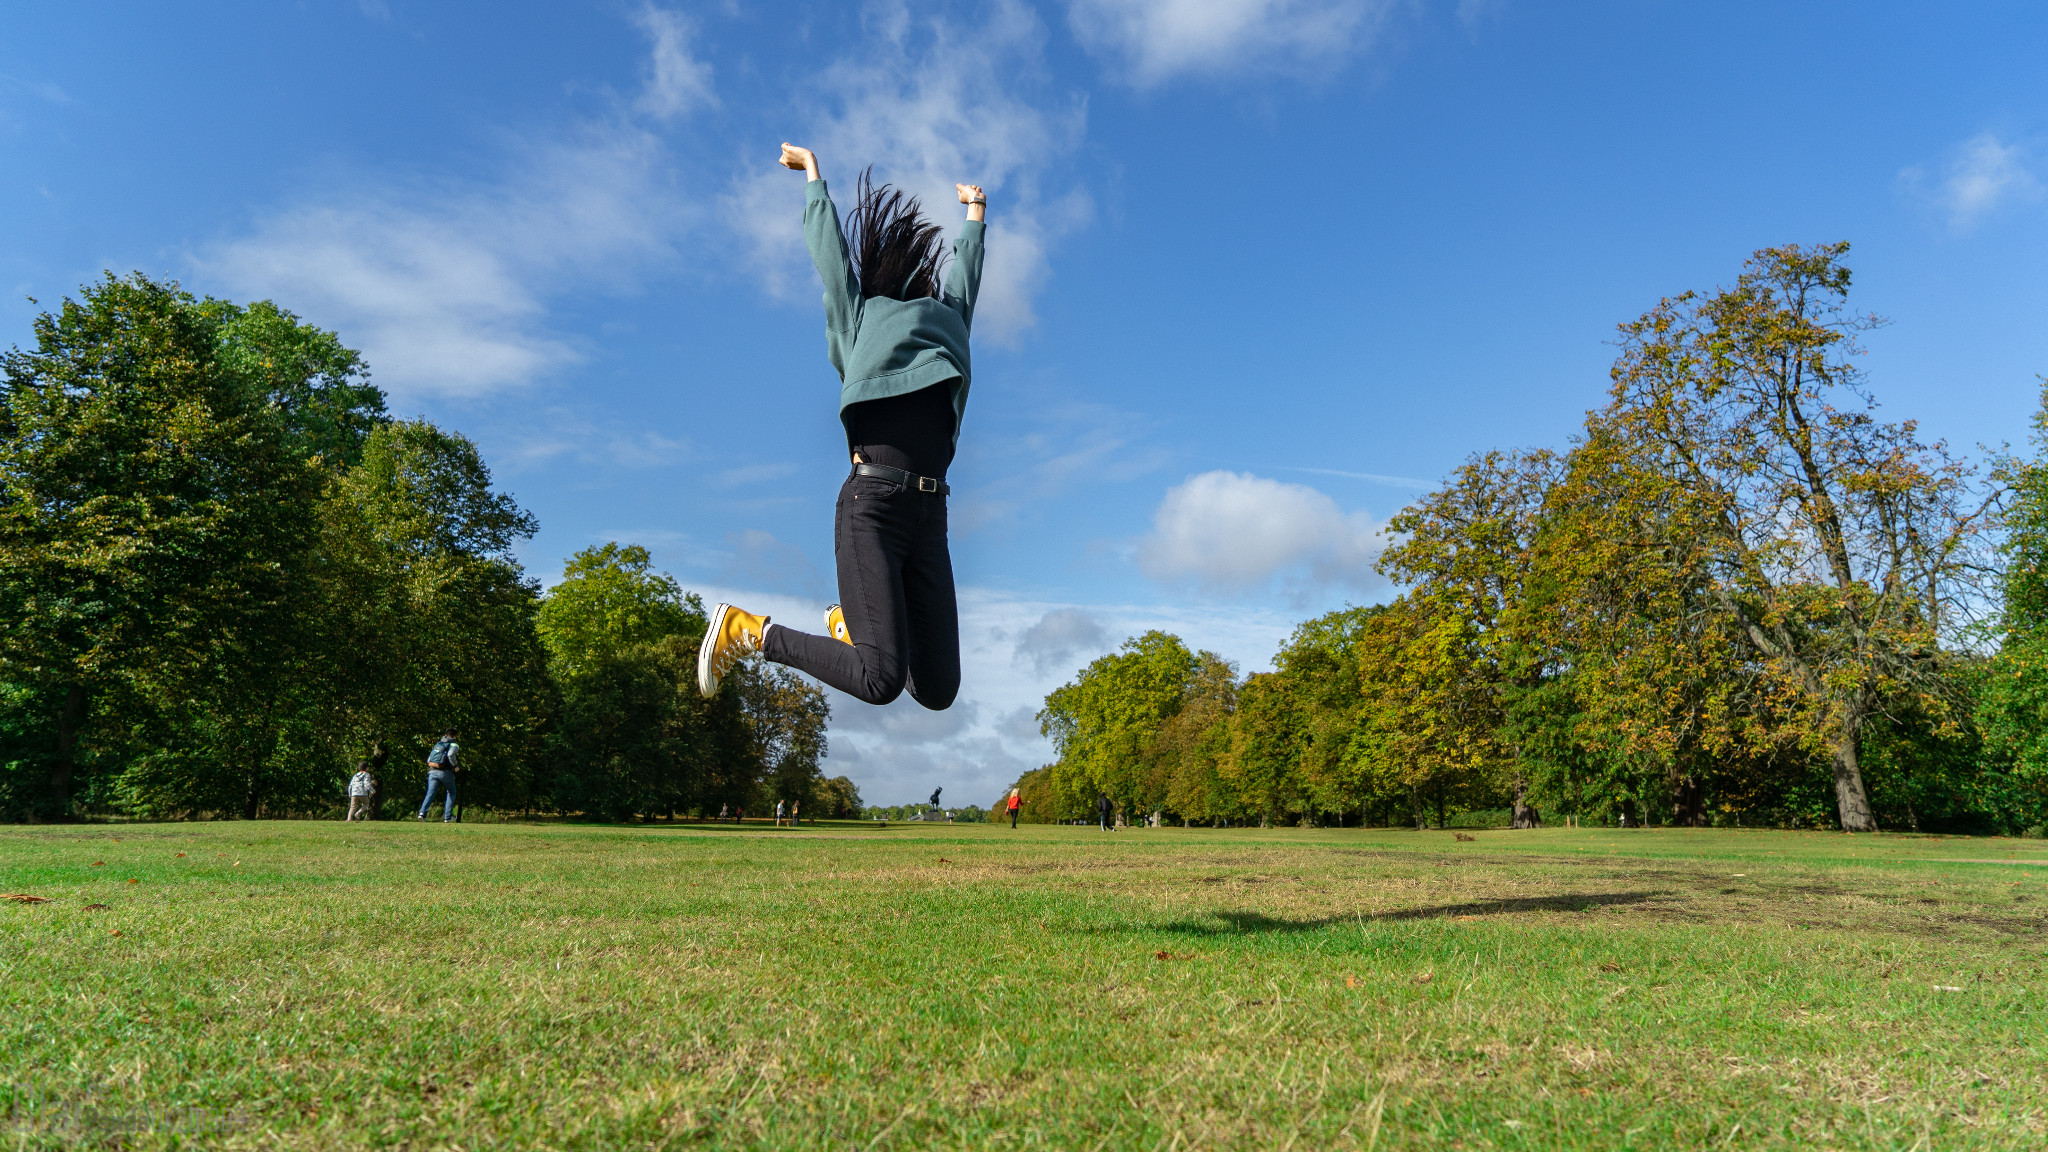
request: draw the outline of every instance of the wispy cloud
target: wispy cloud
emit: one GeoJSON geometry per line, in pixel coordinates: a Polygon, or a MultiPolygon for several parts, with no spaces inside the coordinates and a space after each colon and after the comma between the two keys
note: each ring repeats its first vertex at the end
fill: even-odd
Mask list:
{"type": "Polygon", "coordinates": [[[695,58],[689,50],[692,27],[682,14],[645,3],[635,15],[635,22],[652,42],[648,76],[636,106],[642,112],[660,121],[673,120],[688,112],[717,103],[710,65],[695,58]]]}
{"type": "Polygon", "coordinates": [[[951,518],[954,528],[961,533],[982,531],[1011,522],[1027,508],[1044,507],[1079,484],[1125,482],[1165,466],[1170,455],[1165,449],[1147,442],[1150,420],[1095,403],[1048,402],[1011,415],[1001,439],[973,441],[973,475],[983,478],[970,484],[957,483],[951,518]]]}
{"type": "Polygon", "coordinates": [[[2043,185],[2030,169],[2028,151],[2022,145],[2005,142],[1995,133],[1985,131],[1956,147],[1936,179],[1923,167],[1912,167],[1900,172],[1900,186],[1944,214],[1955,232],[1968,232],[1997,210],[2012,204],[2036,201],[2043,195],[2043,185]]]}
{"type": "Polygon", "coordinates": [[[1130,83],[1143,88],[1188,74],[1223,74],[1259,71],[1299,71],[1325,68],[1370,45],[1385,16],[1397,7],[1395,0],[1071,0],[1068,13],[1076,36],[1093,51],[1121,59],[1130,83]]]}
{"type": "Polygon", "coordinates": [[[1441,482],[1392,475],[1307,467],[1285,467],[1281,470],[1354,479],[1397,488],[1425,491],[1435,489],[1441,482]]]}
{"type": "Polygon", "coordinates": [[[1139,543],[1138,560],[1145,573],[1166,584],[1190,583],[1215,593],[1243,593],[1264,589],[1277,582],[1299,600],[1329,587],[1372,589],[1383,584],[1371,568],[1383,545],[1383,527],[1364,512],[1346,513],[1327,495],[1311,487],[1236,472],[1214,471],[1195,475],[1168,491],[1155,513],[1153,531],[1139,543]]]}
{"type": "Polygon", "coordinates": [[[501,424],[493,438],[501,447],[496,455],[512,474],[566,460],[575,462],[582,471],[650,470],[677,467],[693,461],[691,443],[672,438],[644,426],[630,425],[614,420],[594,420],[573,408],[552,407],[532,412],[521,420],[501,424]]]}
{"type": "MultiPolygon", "coordinates": [[[[536,381],[582,358],[578,345],[552,331],[547,319],[554,299],[574,291],[629,291],[673,252],[695,216],[673,187],[674,162],[663,142],[624,108],[615,117],[523,143],[511,150],[496,181],[360,178],[259,217],[246,232],[203,249],[192,258],[202,275],[241,297],[276,297],[317,324],[344,329],[369,360],[379,382],[403,400],[429,396],[478,397],[536,381]]],[[[664,119],[709,99],[708,72],[688,60],[679,19],[647,7],[638,19],[653,41],[648,86],[635,105],[664,119]]]]}
{"type": "Polygon", "coordinates": [[[0,72],[0,96],[13,92],[19,92],[46,103],[64,105],[72,103],[73,99],[65,89],[53,83],[25,79],[0,72]]]}
{"type": "MultiPolygon", "coordinates": [[[[1047,276],[1049,244],[1087,218],[1091,204],[1079,193],[1052,194],[1043,183],[1045,171],[1079,144],[1085,123],[1085,104],[1077,97],[1045,96],[1040,82],[1044,31],[1032,9],[1016,0],[996,0],[967,22],[913,9],[903,0],[881,0],[865,8],[862,37],[816,77],[819,105],[796,110],[809,135],[796,142],[815,149],[843,199],[855,173],[872,162],[876,177],[915,193],[935,220],[959,219],[954,183],[979,183],[989,194],[989,243],[975,332],[976,338],[1011,344],[1034,323],[1032,300],[1047,276]]],[[[736,178],[725,203],[733,226],[754,250],[754,263],[771,293],[808,298],[814,278],[801,244],[802,176],[773,166],[763,155],[759,167],[736,178]]]]}

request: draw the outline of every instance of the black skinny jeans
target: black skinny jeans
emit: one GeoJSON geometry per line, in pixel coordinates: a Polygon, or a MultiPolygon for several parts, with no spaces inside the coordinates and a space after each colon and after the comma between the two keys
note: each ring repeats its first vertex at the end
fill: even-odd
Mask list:
{"type": "Polygon", "coordinates": [[[943,710],[955,701],[961,678],[956,597],[948,548],[946,497],[874,477],[850,475],[841,488],[835,516],[835,551],[841,605],[853,644],[772,624],[764,638],[763,653],[768,659],[800,670],[869,704],[889,704],[907,687],[913,699],[928,709],[943,710]]]}

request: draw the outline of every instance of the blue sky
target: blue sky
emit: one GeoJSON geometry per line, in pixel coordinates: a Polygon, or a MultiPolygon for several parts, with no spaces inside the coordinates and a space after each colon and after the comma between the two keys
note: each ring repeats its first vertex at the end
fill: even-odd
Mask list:
{"type": "Polygon", "coordinates": [[[2048,351],[2048,7],[2017,2],[1958,5],[1326,0],[1072,0],[1040,3],[696,4],[266,0],[260,3],[7,5],[0,30],[0,345],[27,341],[29,317],[104,269],[174,276],[200,293],[275,300],[363,348],[396,410],[468,432],[543,528],[522,557],[545,580],[573,550],[610,539],[643,543],[687,586],[809,627],[832,595],[831,502],[845,465],[815,283],[800,244],[801,177],[772,165],[780,140],[810,145],[840,188],[864,165],[923,194],[953,228],[952,181],[988,187],[991,230],[972,399],[952,480],[967,682],[949,713],[836,700],[831,763],[876,802],[908,802],[943,784],[949,800],[982,802],[1049,755],[1029,716],[1047,690],[1134,631],[1161,626],[1258,670],[1297,619],[1390,593],[1369,571],[1383,520],[1474,450],[1564,443],[1604,389],[1613,328],[1673,292],[1727,283],[1758,246],[1849,239],[1860,304],[1893,322],[1870,337],[1867,369],[1886,410],[1962,447],[2022,438],[2048,351]]]}

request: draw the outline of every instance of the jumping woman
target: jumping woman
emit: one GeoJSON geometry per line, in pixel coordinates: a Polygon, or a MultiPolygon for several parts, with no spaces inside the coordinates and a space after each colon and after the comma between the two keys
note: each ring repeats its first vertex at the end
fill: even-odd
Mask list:
{"type": "Polygon", "coordinates": [[[980,186],[955,185],[968,216],[945,268],[941,229],[924,218],[918,200],[860,177],[850,233],[844,231],[813,152],[784,143],[780,163],[808,174],[803,232],[824,287],[828,358],[842,379],[839,410],[853,467],[838,493],[834,550],[841,601],[825,610],[826,636],[801,633],[721,602],[713,609],[698,658],[699,689],[709,697],[735,662],[754,653],[802,671],[869,704],[889,704],[905,689],[924,707],[942,711],[954,701],[961,681],[957,606],[947,539],[946,472],[953,459],[970,383],[969,332],[983,264],[985,197],[980,186]]]}

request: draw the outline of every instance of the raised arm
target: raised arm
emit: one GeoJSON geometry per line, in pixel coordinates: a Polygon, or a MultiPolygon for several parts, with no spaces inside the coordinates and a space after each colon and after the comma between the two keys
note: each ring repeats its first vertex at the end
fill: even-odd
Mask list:
{"type": "Polygon", "coordinates": [[[779,161],[784,167],[807,172],[808,181],[817,181],[822,179],[815,154],[809,149],[794,146],[786,142],[781,145],[782,154],[779,161]]]}
{"type": "MultiPolygon", "coordinates": [[[[808,173],[803,235],[824,287],[824,300],[828,330],[850,336],[859,326],[862,298],[846,245],[837,210],[821,174],[814,152],[784,142],[780,162],[783,166],[808,173]]],[[[833,364],[843,371],[837,344],[831,347],[833,364]]]]}
{"type": "Polygon", "coordinates": [[[984,258],[985,212],[986,198],[981,186],[956,184],[959,201],[967,205],[967,220],[954,244],[954,258],[948,266],[944,296],[945,301],[958,311],[971,328],[984,258]]]}

